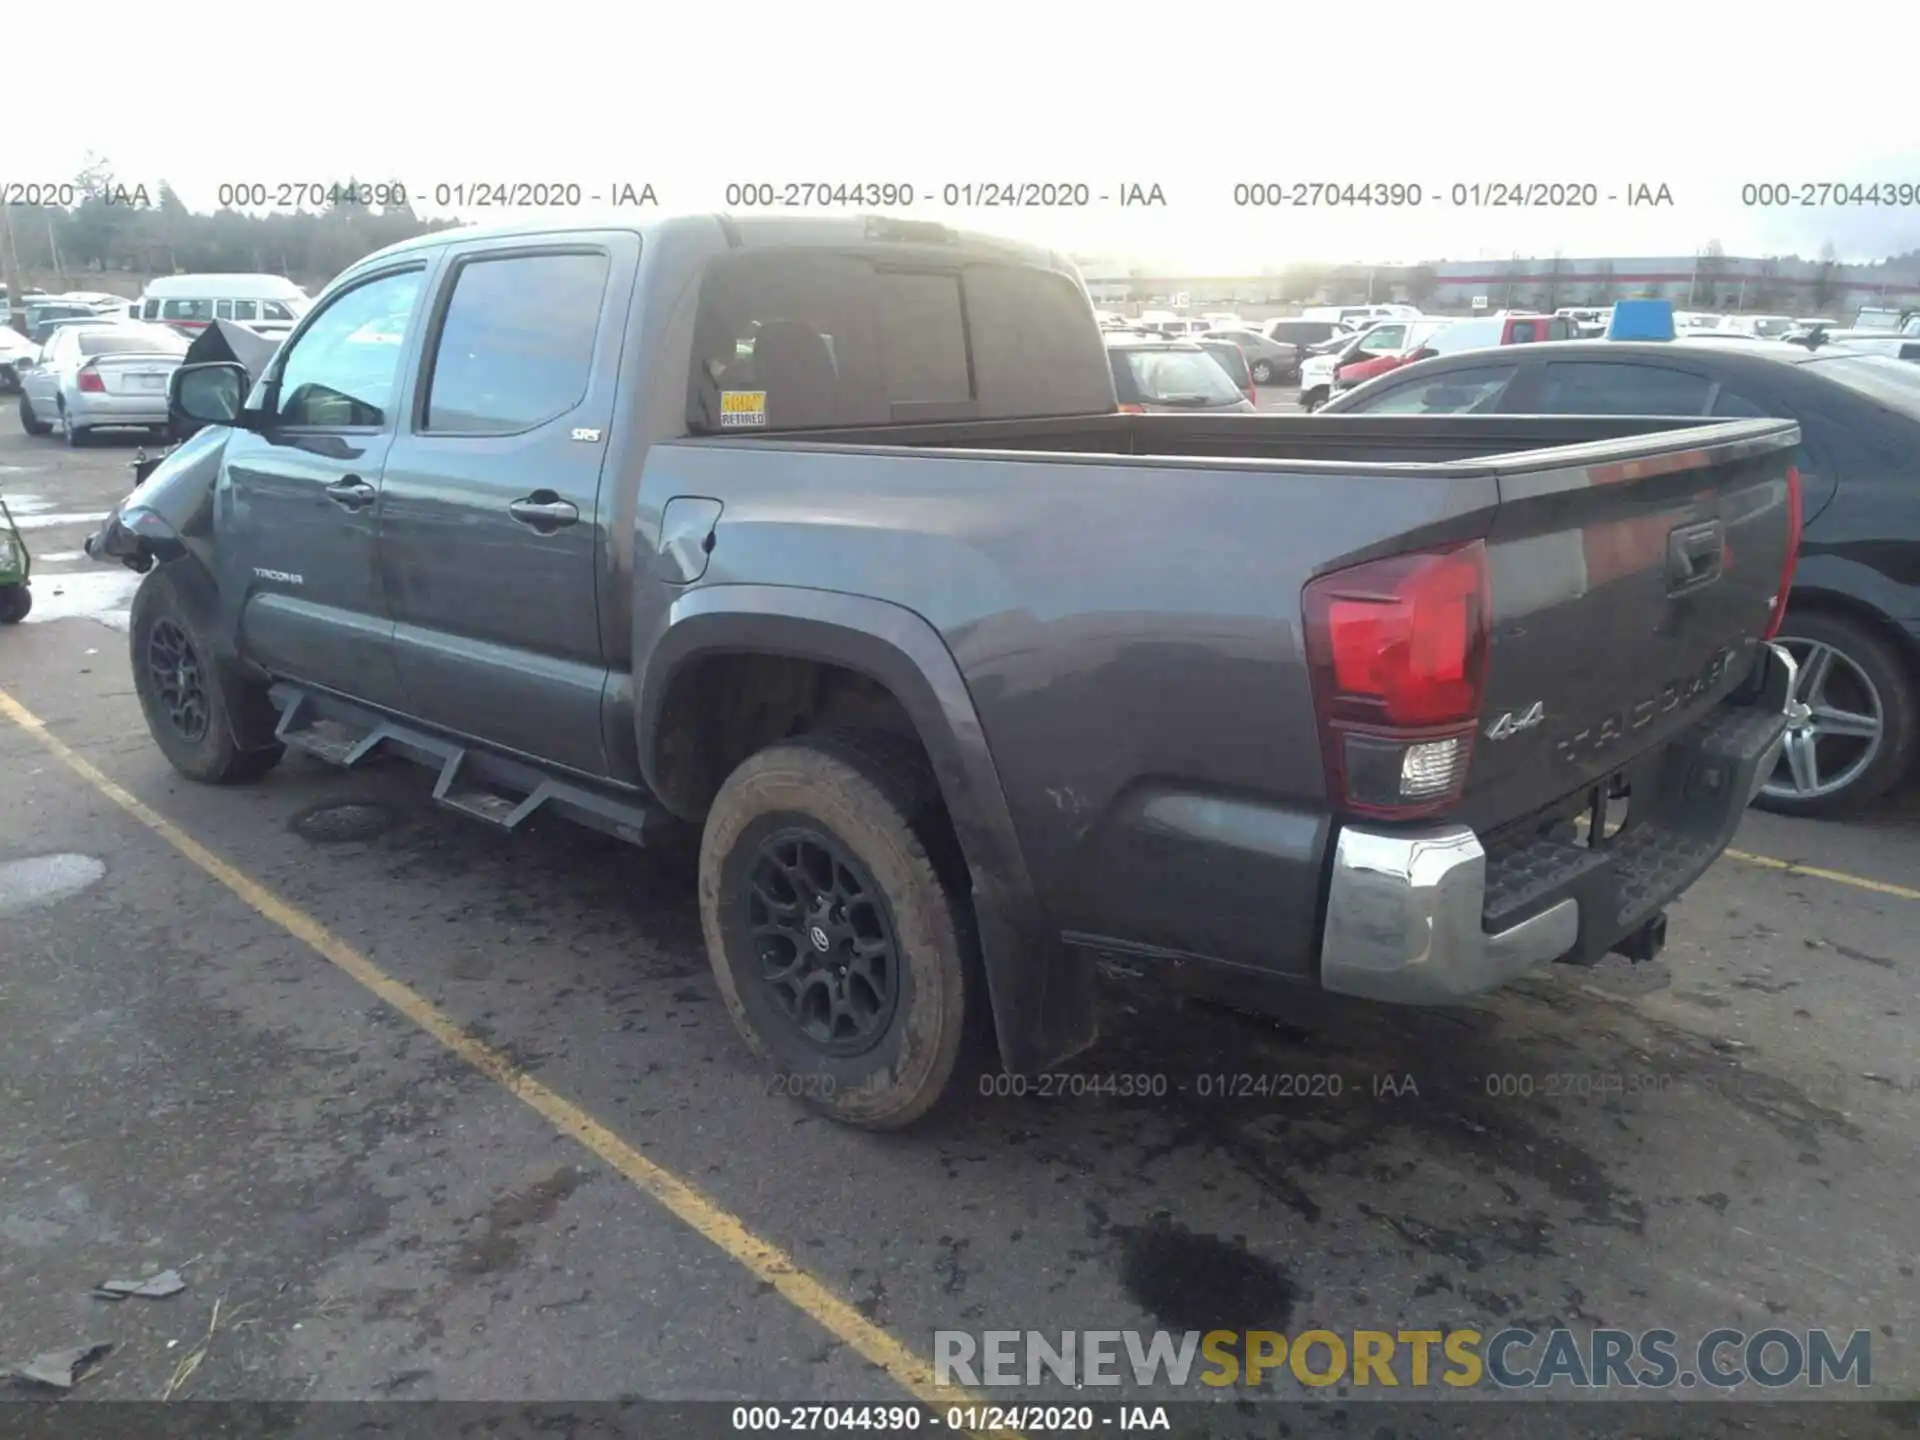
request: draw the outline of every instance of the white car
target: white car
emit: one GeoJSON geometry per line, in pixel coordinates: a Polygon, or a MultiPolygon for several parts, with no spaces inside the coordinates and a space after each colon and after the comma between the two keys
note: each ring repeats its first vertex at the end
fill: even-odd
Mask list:
{"type": "Polygon", "coordinates": [[[1788,315],[1732,315],[1724,318],[1719,328],[1732,333],[1749,335],[1765,339],[1779,339],[1794,329],[1795,321],[1788,315]]]}
{"type": "Polygon", "coordinates": [[[29,435],[47,435],[58,425],[70,446],[80,446],[93,431],[105,428],[162,428],[168,421],[168,383],[184,356],[189,342],[166,327],[129,324],[75,325],[56,330],[21,375],[20,422],[29,435]]]}
{"type": "Polygon", "coordinates": [[[19,388],[19,376],[15,367],[23,360],[29,360],[37,356],[39,347],[34,345],[10,326],[0,327],[0,392],[17,392],[19,388]]]}

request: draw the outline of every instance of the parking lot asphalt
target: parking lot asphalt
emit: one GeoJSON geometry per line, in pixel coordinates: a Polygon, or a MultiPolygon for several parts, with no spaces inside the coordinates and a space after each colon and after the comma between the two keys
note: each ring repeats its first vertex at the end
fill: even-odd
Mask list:
{"type": "Polygon", "coordinates": [[[1079,1076],[1160,1076],[1153,1095],[976,1096],[927,1130],[886,1138],[845,1131],[774,1095],[730,1028],[704,959],[687,854],[648,855],[562,825],[502,838],[431,806],[427,775],[403,764],[344,775],[295,756],[251,789],[201,789],[176,777],[147,738],[128,675],[124,622],[135,576],[79,558],[80,540],[125,488],[131,444],[69,451],[0,419],[0,483],[38,556],[34,615],[0,634],[0,864],[44,856],[71,892],[0,898],[0,1368],[69,1344],[115,1342],[82,1388],[94,1398],[899,1399],[924,1388],[936,1329],[1625,1327],[1872,1330],[1874,1399],[1916,1396],[1920,1011],[1920,805],[1910,791],[1867,820],[1826,825],[1752,814],[1726,857],[1679,903],[1662,960],[1542,974],[1469,1008],[1414,1012],[1287,994],[1186,993],[1120,968],[1105,979],[1101,1044],[1066,1067],[1079,1076]],[[94,1285],[174,1266],[188,1286],[172,1299],[104,1302],[94,1285]],[[1216,1076],[1309,1077],[1311,1096],[1220,1099],[1216,1076]]]}

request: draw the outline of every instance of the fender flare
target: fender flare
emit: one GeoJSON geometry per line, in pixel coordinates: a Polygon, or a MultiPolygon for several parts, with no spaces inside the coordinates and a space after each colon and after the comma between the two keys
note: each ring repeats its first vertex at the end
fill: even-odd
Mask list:
{"type": "Polygon", "coordinates": [[[719,653],[755,653],[818,661],[857,671],[885,687],[905,708],[928,755],[969,870],[977,930],[1002,1061],[1008,1070],[1021,1074],[1056,1062],[1090,1045],[1097,1035],[1092,957],[1059,942],[1033,884],[982,725],[958,666],[938,632],[917,613],[889,602],[816,589],[758,585],[720,585],[688,591],[673,603],[659,637],[644,652],[635,711],[639,764],[649,785],[659,791],[656,757],[662,711],[674,680],[690,662],[719,653]]]}

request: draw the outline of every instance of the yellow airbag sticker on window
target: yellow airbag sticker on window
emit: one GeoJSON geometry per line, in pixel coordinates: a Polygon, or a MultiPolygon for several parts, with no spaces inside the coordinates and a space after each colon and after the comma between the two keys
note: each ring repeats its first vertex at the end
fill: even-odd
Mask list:
{"type": "Polygon", "coordinates": [[[721,428],[751,428],[766,427],[766,391],[723,391],[721,395],[721,428]]]}

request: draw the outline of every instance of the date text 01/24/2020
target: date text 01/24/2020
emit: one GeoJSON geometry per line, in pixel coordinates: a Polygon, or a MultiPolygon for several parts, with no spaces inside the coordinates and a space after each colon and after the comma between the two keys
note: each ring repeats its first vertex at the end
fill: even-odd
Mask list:
{"type": "Polygon", "coordinates": [[[1571,209],[1615,205],[1664,208],[1675,204],[1671,187],[1663,182],[1636,181],[1605,184],[1588,180],[1546,181],[1482,181],[1432,185],[1400,180],[1338,181],[1334,180],[1236,182],[1231,193],[1232,204],[1241,208],[1309,209],[1324,208],[1419,208],[1425,206],[1482,209],[1571,209]]]}

